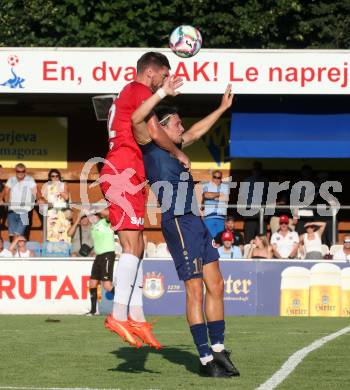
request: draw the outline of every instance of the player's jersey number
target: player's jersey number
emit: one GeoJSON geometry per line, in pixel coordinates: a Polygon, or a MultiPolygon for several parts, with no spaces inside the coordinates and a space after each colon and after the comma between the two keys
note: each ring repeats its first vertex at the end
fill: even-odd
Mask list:
{"type": "MultiPolygon", "coordinates": [[[[116,137],[116,131],[114,130],[112,130],[112,126],[116,113],[116,105],[114,104],[113,103],[109,111],[108,120],[107,124],[109,140],[110,140],[116,137]]],[[[112,149],[114,145],[113,141],[109,143],[109,148],[112,149]]]]}

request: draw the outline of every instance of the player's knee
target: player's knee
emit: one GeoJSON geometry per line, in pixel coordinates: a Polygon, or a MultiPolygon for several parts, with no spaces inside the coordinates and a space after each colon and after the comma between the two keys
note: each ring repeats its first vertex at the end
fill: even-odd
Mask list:
{"type": "Polygon", "coordinates": [[[222,277],[223,276],[221,276],[217,278],[208,285],[206,286],[209,293],[211,294],[219,297],[223,295],[224,291],[224,281],[222,277]]]}
{"type": "Polygon", "coordinates": [[[190,283],[193,281],[187,284],[186,289],[187,301],[190,302],[203,302],[203,291],[202,280],[200,279],[196,279],[194,283],[190,283]],[[198,284],[197,281],[201,281],[198,284]]]}

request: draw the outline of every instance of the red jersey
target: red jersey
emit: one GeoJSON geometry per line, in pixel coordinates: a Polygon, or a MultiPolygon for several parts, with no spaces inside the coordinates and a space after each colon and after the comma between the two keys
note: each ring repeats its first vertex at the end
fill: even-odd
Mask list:
{"type": "Polygon", "coordinates": [[[108,126],[110,150],[106,158],[111,161],[118,168],[134,167],[133,160],[135,158],[142,161],[142,154],[135,140],[132,129],[131,117],[134,111],[146,100],[153,94],[150,88],[136,81],[133,81],[124,87],[119,96],[113,103],[109,111],[108,126]],[[136,154],[133,156],[130,154],[136,154]]]}
{"type": "Polygon", "coordinates": [[[108,125],[110,149],[106,157],[106,162],[100,173],[101,185],[102,191],[109,203],[109,215],[112,226],[116,230],[143,230],[146,198],[144,165],[141,151],[135,140],[132,129],[131,117],[134,111],[147,99],[152,95],[152,91],[146,86],[138,82],[134,81],[125,86],[118,98],[113,103],[109,112],[108,125]],[[127,168],[131,168],[135,171],[131,178],[127,168]],[[137,187],[141,188],[137,192],[133,191],[137,187]]]}

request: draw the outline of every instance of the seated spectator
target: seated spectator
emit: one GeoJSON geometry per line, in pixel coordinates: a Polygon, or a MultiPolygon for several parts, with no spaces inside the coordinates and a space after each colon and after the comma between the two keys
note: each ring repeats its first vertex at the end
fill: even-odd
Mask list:
{"type": "Polygon", "coordinates": [[[236,230],[235,231],[235,226],[234,219],[232,216],[228,216],[225,221],[224,230],[220,232],[215,236],[214,241],[217,247],[221,246],[223,245],[222,238],[221,240],[222,234],[226,231],[228,231],[232,233],[234,239],[234,243],[233,244],[240,247],[241,251],[243,251],[243,248],[244,242],[242,234],[236,230]]]}
{"type": "Polygon", "coordinates": [[[220,232],[224,229],[224,221],[227,214],[227,205],[229,197],[230,188],[228,184],[222,181],[222,172],[216,169],[212,174],[212,180],[203,186],[203,194],[204,214],[204,221],[210,233],[213,238],[220,232]]]}
{"type": "Polygon", "coordinates": [[[292,259],[296,258],[298,252],[299,242],[299,237],[297,233],[289,228],[289,217],[286,215],[281,215],[279,221],[280,227],[278,231],[271,236],[271,243],[274,257],[278,259],[292,259]]]}
{"type": "Polygon", "coordinates": [[[26,168],[24,164],[18,163],[15,167],[16,175],[9,178],[5,184],[4,195],[5,202],[9,202],[8,213],[8,226],[10,241],[17,236],[23,236],[26,232],[29,225],[29,213],[33,208],[36,197],[36,184],[33,178],[26,174],[26,168]]]}
{"type": "Polygon", "coordinates": [[[344,238],[343,243],[343,248],[336,252],[333,257],[334,260],[345,260],[350,261],[350,235],[346,235],[344,238]]]}
{"type": "Polygon", "coordinates": [[[306,232],[300,236],[300,245],[303,246],[303,252],[306,259],[313,259],[315,260],[323,258],[322,251],[322,240],[321,242],[322,235],[326,226],[326,222],[309,222],[304,225],[306,232]]]}
{"type": "Polygon", "coordinates": [[[19,236],[14,239],[9,248],[13,255],[13,257],[18,258],[26,258],[33,257],[35,256],[34,252],[30,250],[26,247],[26,243],[27,241],[25,237],[23,236],[19,236]]]}
{"type": "MultiPolygon", "coordinates": [[[[270,229],[271,235],[279,230],[279,217],[282,215],[288,215],[289,219],[289,227],[291,230],[295,230],[295,224],[296,224],[298,220],[297,219],[293,219],[291,211],[288,209],[282,208],[284,209],[280,208],[277,207],[273,216],[271,217],[270,222],[270,229]]],[[[283,191],[279,196],[276,202],[276,206],[288,206],[289,202],[289,196],[287,191],[283,191]]]]}
{"type": "Polygon", "coordinates": [[[3,258],[11,258],[13,257],[13,253],[7,249],[4,248],[4,242],[2,238],[0,238],[0,257],[3,258]]]}
{"type": "Polygon", "coordinates": [[[258,235],[251,241],[251,245],[250,250],[248,256],[249,259],[268,259],[272,258],[272,249],[270,245],[269,244],[267,237],[264,235],[258,235]]]}
{"type": "Polygon", "coordinates": [[[227,231],[222,234],[221,240],[222,239],[223,244],[222,246],[218,248],[220,258],[227,259],[238,259],[242,258],[242,254],[241,249],[237,246],[234,245],[234,238],[231,232],[227,231]]]}
{"type": "Polygon", "coordinates": [[[68,236],[72,238],[72,256],[82,256],[86,257],[87,256],[92,255],[93,244],[91,234],[91,224],[88,217],[80,213],[77,219],[68,231],[68,236]]]}

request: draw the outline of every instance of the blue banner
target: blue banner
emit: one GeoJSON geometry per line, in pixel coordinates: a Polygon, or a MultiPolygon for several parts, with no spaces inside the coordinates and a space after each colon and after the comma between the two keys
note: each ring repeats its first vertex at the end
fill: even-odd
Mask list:
{"type": "MultiPolygon", "coordinates": [[[[253,316],[257,315],[276,316],[280,314],[281,279],[281,275],[284,270],[294,268],[309,270],[317,264],[332,264],[339,268],[339,273],[342,268],[349,267],[349,263],[307,261],[285,261],[281,262],[276,260],[266,261],[238,260],[220,260],[220,267],[225,283],[224,298],[226,315],[238,315],[253,316]]],[[[177,274],[172,260],[155,259],[143,261],[144,273],[144,279],[143,290],[145,311],[147,315],[185,315],[185,290],[184,283],[178,280],[177,274]]],[[[109,313],[112,309],[112,297],[107,293],[103,292],[99,308],[100,313],[109,313]]]]}
{"type": "Polygon", "coordinates": [[[302,114],[280,113],[233,113],[231,121],[230,150],[230,156],[234,158],[345,158],[350,158],[350,114],[302,114]]]}

